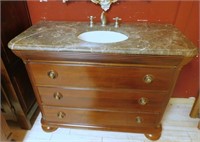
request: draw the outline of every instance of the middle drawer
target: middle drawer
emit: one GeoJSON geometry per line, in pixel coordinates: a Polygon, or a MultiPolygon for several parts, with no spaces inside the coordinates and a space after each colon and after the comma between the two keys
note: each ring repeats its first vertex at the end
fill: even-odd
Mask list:
{"type": "Polygon", "coordinates": [[[68,107],[75,108],[81,108],[94,109],[101,110],[122,111],[139,112],[144,111],[154,113],[160,112],[161,111],[163,107],[162,106],[164,101],[167,97],[167,94],[162,92],[158,93],[158,92],[154,93],[144,92],[137,92],[130,90],[86,90],[76,89],[78,90],[72,89],[53,88],[49,87],[38,87],[38,89],[41,99],[43,105],[56,106],[68,107]]]}

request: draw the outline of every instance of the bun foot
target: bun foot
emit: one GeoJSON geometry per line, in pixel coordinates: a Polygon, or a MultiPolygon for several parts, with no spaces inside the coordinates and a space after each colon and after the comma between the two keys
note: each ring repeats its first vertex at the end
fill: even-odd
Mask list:
{"type": "Polygon", "coordinates": [[[161,133],[159,134],[145,134],[145,137],[149,139],[149,140],[153,140],[154,141],[159,139],[161,135],[161,133]]]}
{"type": "Polygon", "coordinates": [[[158,131],[158,132],[150,134],[145,134],[145,137],[149,139],[150,140],[156,141],[157,140],[161,137],[162,126],[160,125],[156,128],[158,131]]]}
{"type": "Polygon", "coordinates": [[[47,126],[42,125],[42,129],[46,132],[52,132],[58,129],[57,127],[53,127],[47,126]]]}

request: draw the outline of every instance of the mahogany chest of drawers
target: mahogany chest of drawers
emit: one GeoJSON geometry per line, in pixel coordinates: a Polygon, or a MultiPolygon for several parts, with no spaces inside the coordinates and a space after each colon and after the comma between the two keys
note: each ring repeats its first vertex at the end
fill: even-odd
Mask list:
{"type": "MultiPolygon", "coordinates": [[[[130,34],[130,41],[126,41],[122,44],[99,45],[82,42],[78,40],[71,41],[65,34],[61,41],[54,36],[50,36],[50,39],[44,39],[48,34],[53,35],[58,32],[59,25],[62,30],[56,36],[68,33],[73,36],[71,32],[74,26],[63,26],[63,23],[54,27],[54,23],[42,23],[41,25],[33,27],[11,42],[10,47],[16,55],[23,59],[27,69],[42,115],[42,128],[46,131],[53,131],[60,127],[69,127],[102,130],[144,133],[146,137],[152,140],[157,140],[161,135],[162,128],[161,121],[166,107],[175,86],[177,78],[182,67],[189,62],[196,53],[195,47],[191,43],[188,43],[188,48],[191,44],[191,49],[189,49],[179,50],[180,46],[173,46],[173,49],[160,49],[160,54],[153,48],[147,48],[149,53],[142,54],[143,50],[139,49],[137,54],[129,53],[123,54],[115,52],[116,46],[121,50],[119,46],[128,47],[132,41],[130,34]],[[99,52],[97,48],[110,48],[110,51],[106,53],[99,52]],[[90,52],[89,47],[93,45],[96,52],[90,52]],[[70,50],[72,42],[77,46],[70,50]],[[83,52],[83,46],[87,46],[88,50],[83,52]],[[64,47],[67,45],[66,50],[63,50],[59,47],[64,47]],[[65,43],[67,39],[70,43],[65,43]],[[74,51],[77,47],[78,51],[74,51]],[[44,28],[43,32],[40,31],[44,28]]],[[[163,36],[169,36],[172,34],[166,34],[171,27],[164,32],[163,36]]],[[[129,49],[125,48],[124,51],[134,51],[131,47],[129,49]]],[[[156,32],[162,26],[158,26],[155,31],[156,32]]],[[[75,31],[74,35],[78,35],[75,31]]],[[[141,26],[138,27],[141,31],[141,26]]]]}
{"type": "Polygon", "coordinates": [[[172,93],[177,77],[185,59],[179,56],[158,56],[130,55],[125,58],[128,55],[108,54],[104,55],[102,54],[82,53],[74,53],[64,52],[58,56],[51,52],[44,52],[16,51],[15,53],[21,56],[24,60],[31,79],[42,114],[42,126],[45,131],[53,131],[59,127],[77,127],[81,128],[94,129],[144,133],[149,139],[157,139],[160,137],[162,128],[161,126],[161,122],[164,111],[172,93]],[[91,56],[95,56],[98,58],[91,61],[89,61],[91,56]],[[117,58],[120,60],[116,62],[112,57],[117,58]],[[74,60],[78,55],[79,59],[74,60]]]}

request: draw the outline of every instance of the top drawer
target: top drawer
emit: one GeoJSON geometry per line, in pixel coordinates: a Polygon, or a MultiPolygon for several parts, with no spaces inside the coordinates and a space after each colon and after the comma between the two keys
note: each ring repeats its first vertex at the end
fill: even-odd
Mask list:
{"type": "Polygon", "coordinates": [[[44,63],[40,64],[36,63],[29,63],[29,67],[32,72],[33,77],[35,82],[37,86],[44,85],[63,86],[67,87],[88,88],[115,88],[132,89],[155,90],[167,90],[170,88],[171,84],[174,74],[174,68],[155,68],[127,66],[95,65],[89,65],[67,64],[52,64],[44,63]]]}

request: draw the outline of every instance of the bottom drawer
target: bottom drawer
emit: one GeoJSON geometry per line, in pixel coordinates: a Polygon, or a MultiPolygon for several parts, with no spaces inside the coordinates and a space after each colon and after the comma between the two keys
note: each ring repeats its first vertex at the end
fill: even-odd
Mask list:
{"type": "Polygon", "coordinates": [[[132,113],[118,112],[104,111],[86,110],[82,109],[64,108],[45,106],[44,107],[44,114],[43,118],[47,121],[57,123],[62,123],[74,125],[84,125],[88,126],[105,127],[124,127],[141,126],[139,127],[148,126],[155,126],[157,123],[158,118],[159,114],[150,114],[132,113]]]}

